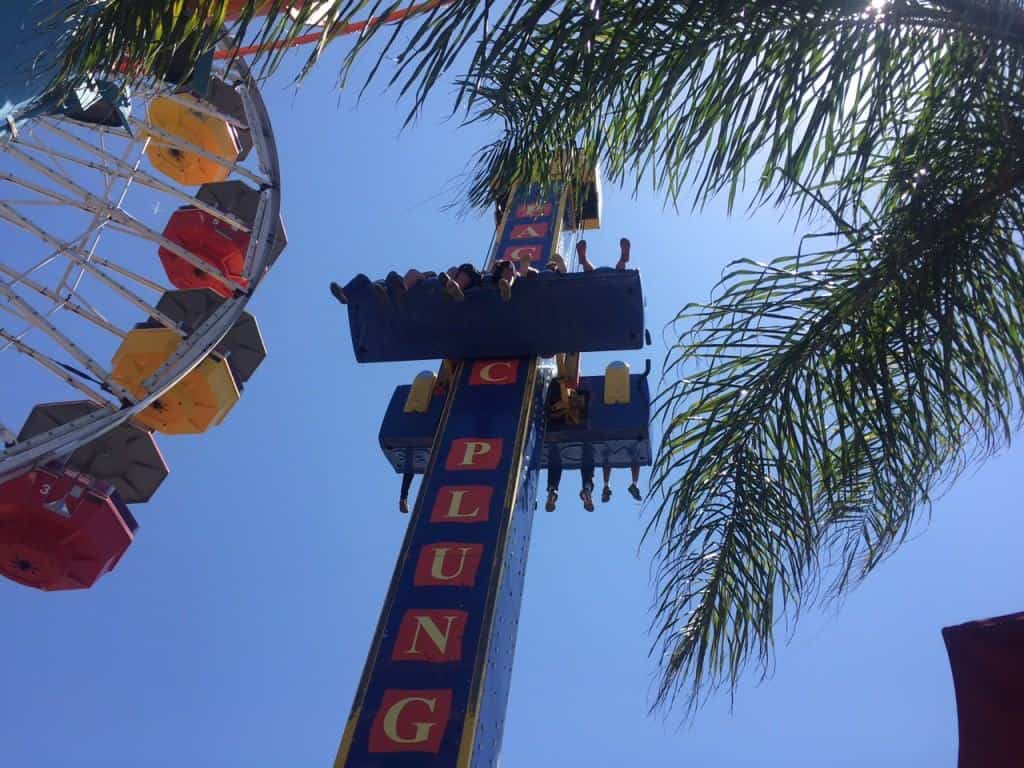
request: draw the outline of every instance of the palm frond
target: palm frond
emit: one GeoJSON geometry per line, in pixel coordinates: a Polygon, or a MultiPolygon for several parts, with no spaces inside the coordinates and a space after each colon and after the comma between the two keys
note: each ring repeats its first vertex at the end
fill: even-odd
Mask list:
{"type": "Polygon", "coordinates": [[[675,204],[692,191],[700,202],[724,191],[732,201],[749,179],[757,200],[791,201],[798,185],[819,186],[827,182],[839,207],[861,196],[870,159],[895,151],[903,136],[938,94],[963,115],[971,108],[963,94],[994,75],[1007,84],[1019,82],[1024,16],[1019,2],[892,1],[873,10],[862,0],[855,2],[674,2],[615,0],[588,4],[533,3],[530,13],[507,19],[477,51],[460,93],[466,105],[504,116],[510,128],[503,152],[486,155],[477,172],[474,203],[485,204],[481,191],[495,174],[528,176],[543,170],[570,139],[600,158],[612,182],[653,185],[675,204]]]}
{"type": "Polygon", "coordinates": [[[832,209],[835,230],[804,241],[836,243],[765,264],[743,259],[728,269],[712,302],[688,307],[676,319],[683,331],[665,366],[671,381],[659,396],[665,434],[654,472],[653,491],[662,498],[647,533],[659,543],[656,618],[663,675],[658,701],[665,702],[682,692],[691,707],[719,685],[734,686],[750,662],[764,672],[770,668],[774,626],[822,591],[832,597],[852,587],[898,546],[930,504],[962,470],[1003,447],[1020,424],[1024,382],[1024,274],[1020,235],[1024,220],[1024,141],[997,88],[976,97],[973,121],[951,125],[933,116],[895,153],[906,162],[892,169],[889,156],[867,164],[877,172],[871,191],[877,202],[855,226],[832,209]]]}

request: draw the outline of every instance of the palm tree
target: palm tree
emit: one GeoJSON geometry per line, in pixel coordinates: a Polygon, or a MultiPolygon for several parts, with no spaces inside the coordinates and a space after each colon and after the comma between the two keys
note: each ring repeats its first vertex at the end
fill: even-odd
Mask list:
{"type": "MultiPolygon", "coordinates": [[[[719,195],[792,208],[810,229],[797,254],[765,263],[743,258],[728,269],[711,299],[681,309],[658,403],[665,432],[655,466],[647,536],[656,542],[655,653],[662,675],[657,702],[696,705],[718,686],[735,687],[745,668],[769,669],[776,623],[816,600],[842,595],[889,555],[959,473],[1003,447],[1020,424],[1024,377],[1024,273],[1021,251],[1024,206],[1024,7],[1008,0],[779,0],[659,1],[453,0],[395,27],[370,26],[346,57],[341,77],[381,31],[387,30],[372,78],[388,56],[398,56],[388,82],[411,97],[411,117],[439,82],[459,82],[454,108],[472,119],[497,118],[504,128],[500,139],[481,150],[466,199],[482,207],[512,181],[540,177],[560,162],[566,174],[597,159],[612,182],[655,185],[672,205],[719,195]],[[458,52],[470,53],[468,67],[456,70],[458,52]]],[[[226,12],[227,0],[191,0],[192,16],[174,15],[182,3],[110,0],[82,22],[68,50],[66,77],[86,67],[110,68],[127,58],[159,68],[177,45],[208,46],[226,12]]],[[[297,22],[268,0],[269,18],[256,34],[263,44],[296,36],[309,9],[300,3],[297,22]]],[[[396,10],[405,4],[338,0],[328,7],[337,24],[396,10]]],[[[256,6],[249,2],[232,30],[245,37],[256,6]]],[[[272,69],[277,52],[267,52],[262,63],[272,69]]]]}

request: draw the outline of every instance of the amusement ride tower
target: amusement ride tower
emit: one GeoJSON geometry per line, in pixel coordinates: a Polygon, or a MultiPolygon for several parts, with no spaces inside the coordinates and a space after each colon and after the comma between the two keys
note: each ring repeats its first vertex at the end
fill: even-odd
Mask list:
{"type": "Polygon", "coordinates": [[[361,274],[334,293],[346,305],[356,359],[361,362],[443,359],[439,373],[425,372],[393,394],[380,433],[381,447],[397,473],[424,475],[372,646],[336,758],[335,768],[419,767],[482,768],[498,764],[539,474],[546,467],[549,479],[571,469],[592,477],[595,468],[627,468],[650,463],[649,400],[646,374],[630,374],[626,363],[612,363],[601,376],[579,376],[580,352],[640,349],[646,337],[639,272],[608,268],[567,274],[552,262],[564,229],[597,228],[600,216],[600,186],[594,174],[582,189],[557,180],[515,188],[504,206],[484,275],[498,262],[529,263],[535,272],[518,278],[504,297],[498,281],[484,279],[453,300],[442,280],[428,278],[407,289],[397,274],[376,283],[361,274]]]}

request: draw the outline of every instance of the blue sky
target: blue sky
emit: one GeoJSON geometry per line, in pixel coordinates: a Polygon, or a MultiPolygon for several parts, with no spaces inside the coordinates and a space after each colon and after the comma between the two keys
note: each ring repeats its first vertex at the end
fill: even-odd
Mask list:
{"type": "MultiPolygon", "coordinates": [[[[489,135],[486,128],[461,129],[444,115],[442,98],[410,129],[399,131],[405,109],[375,88],[359,103],[334,91],[335,52],[296,93],[286,76],[265,86],[281,153],[284,209],[291,244],[251,304],[271,353],[223,426],[199,438],[160,439],[173,473],[152,502],[135,510],[142,529],[118,570],[89,592],[47,595],[0,582],[5,619],[0,640],[6,694],[0,703],[3,764],[40,768],[142,767],[295,768],[330,765],[351,703],[407,520],[396,511],[398,481],[377,449],[376,433],[393,386],[410,381],[423,364],[356,365],[344,316],[326,289],[330,279],[482,259],[491,235],[489,216],[461,218],[448,209],[473,150],[489,135]]],[[[612,502],[587,515],[568,493],[556,513],[536,516],[502,762],[502,766],[787,766],[955,766],[955,703],[940,627],[1019,609],[1017,484],[1024,457],[1019,448],[990,462],[935,505],[932,522],[839,607],[806,610],[790,643],[781,643],[770,679],[744,678],[734,700],[718,695],[687,725],[678,713],[647,715],[655,668],[649,656],[650,552],[639,545],[646,516],[627,496],[621,475],[612,502]]],[[[727,217],[722,202],[694,215],[664,210],[658,197],[606,189],[604,229],[588,237],[593,261],[611,263],[622,234],[633,241],[634,264],[643,271],[656,369],[664,353],[663,332],[679,306],[706,297],[726,262],[742,255],[766,259],[795,249],[794,222],[771,211],[727,217]]],[[[585,358],[587,372],[600,371],[609,356],[585,358]]],[[[626,358],[639,370],[643,356],[626,358]]]]}

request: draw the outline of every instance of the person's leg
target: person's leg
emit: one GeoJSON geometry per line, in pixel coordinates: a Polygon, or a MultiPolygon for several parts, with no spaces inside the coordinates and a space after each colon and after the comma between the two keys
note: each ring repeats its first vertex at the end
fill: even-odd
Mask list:
{"type": "Polygon", "coordinates": [[[515,270],[511,262],[503,262],[499,272],[499,278],[498,283],[502,300],[508,302],[511,298],[511,293],[512,287],[516,278],[515,270]]]}
{"type": "Polygon", "coordinates": [[[588,466],[584,465],[581,469],[581,487],[580,497],[583,502],[584,509],[589,512],[595,511],[592,498],[594,469],[592,465],[588,466]]]}
{"type": "Polygon", "coordinates": [[[527,277],[531,262],[527,255],[523,254],[518,259],[519,277],[527,277]]]}
{"type": "Polygon", "coordinates": [[[549,512],[553,512],[557,503],[558,493],[562,470],[560,466],[549,465],[547,473],[547,497],[545,506],[545,510],[549,512]]]}
{"type": "Polygon", "coordinates": [[[631,246],[630,241],[626,238],[620,238],[620,258],[616,265],[616,270],[625,270],[630,258],[630,254],[631,246]]]}
{"type": "Polygon", "coordinates": [[[459,267],[451,267],[447,271],[440,274],[439,278],[447,294],[453,299],[457,301],[461,301],[465,299],[462,283],[464,282],[468,284],[468,279],[462,273],[459,267]]]}
{"type": "Polygon", "coordinates": [[[611,467],[606,464],[602,467],[603,481],[603,486],[601,498],[602,503],[607,503],[610,499],[612,495],[612,491],[610,485],[611,467]]]}
{"type": "Polygon", "coordinates": [[[403,298],[406,290],[406,286],[404,280],[397,272],[390,271],[385,278],[385,283],[391,296],[398,299],[403,298]]]}
{"type": "Polygon", "coordinates": [[[580,240],[576,245],[576,251],[579,263],[583,272],[588,272],[593,271],[594,267],[587,258],[587,244],[585,240],[580,240]]]}
{"type": "Polygon", "coordinates": [[[339,302],[344,305],[348,303],[348,299],[341,286],[337,283],[332,281],[330,284],[330,291],[332,295],[339,302]]]}
{"type": "Polygon", "coordinates": [[[640,469],[639,464],[630,465],[632,482],[628,489],[628,491],[633,498],[638,501],[643,500],[638,485],[640,469]]]}
{"type": "Polygon", "coordinates": [[[404,514],[409,514],[408,500],[408,496],[414,476],[413,472],[403,474],[400,496],[400,511],[404,514]]]}

